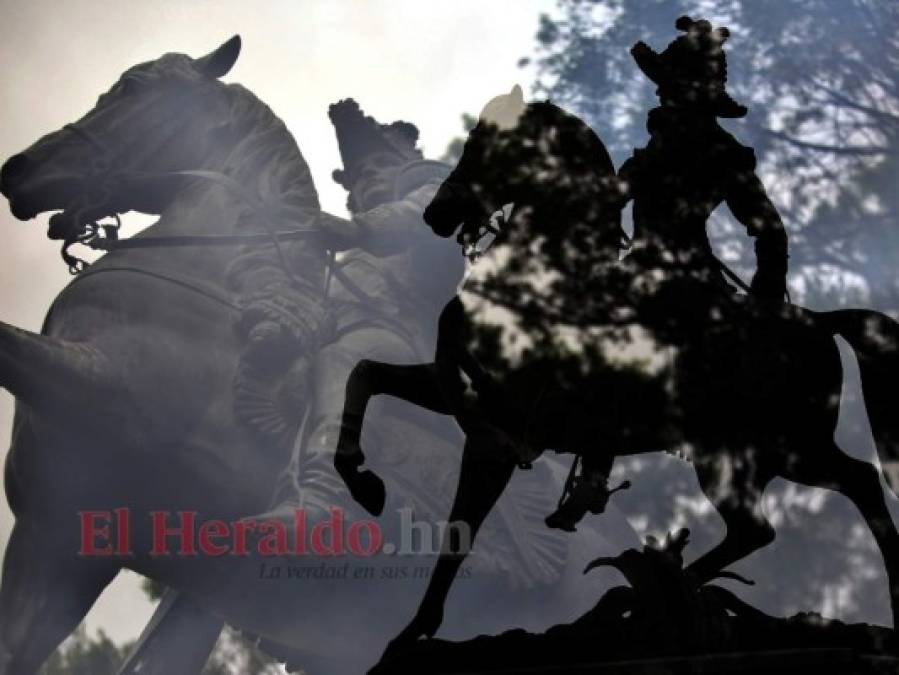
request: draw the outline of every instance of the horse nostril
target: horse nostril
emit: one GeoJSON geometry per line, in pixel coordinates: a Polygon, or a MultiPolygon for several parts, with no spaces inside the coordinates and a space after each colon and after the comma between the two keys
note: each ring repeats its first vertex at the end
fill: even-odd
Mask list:
{"type": "Polygon", "coordinates": [[[10,188],[21,176],[24,172],[29,162],[24,154],[17,154],[8,159],[0,169],[0,192],[6,195],[6,190],[10,188]]]}

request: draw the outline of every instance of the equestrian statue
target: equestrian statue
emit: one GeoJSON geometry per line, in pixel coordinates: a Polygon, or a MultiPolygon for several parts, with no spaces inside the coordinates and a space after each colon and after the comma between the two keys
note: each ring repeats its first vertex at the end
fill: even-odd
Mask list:
{"type": "MultiPolygon", "coordinates": [[[[641,42],[631,50],[639,69],[657,85],[658,106],[648,114],[649,142],[616,172],[601,141],[585,123],[550,102],[525,103],[518,88],[489,102],[468,137],[461,157],[423,214],[436,235],[455,238],[475,262],[464,285],[442,312],[434,359],[417,367],[412,387],[409,366],[362,362],[350,380],[336,461],[367,471],[359,432],[369,399],[377,393],[397,396],[455,418],[466,433],[461,475],[449,520],[467,522],[473,537],[518,468],[527,469],[545,448],[577,455],[581,466],[547,525],[570,531],[587,512],[601,513],[610,493],[605,481],[615,456],[678,448],[689,454],[701,488],[727,525],[724,539],[685,567],[698,585],[728,573],[726,567],[773,541],[775,534],[761,507],[762,491],[776,477],[841,492],[856,504],[883,555],[894,617],[899,609],[899,536],[889,514],[876,467],[848,456],[834,443],[843,375],[834,336],[841,336],[856,350],[864,395],[881,462],[888,467],[899,459],[893,387],[899,372],[899,324],[883,314],[864,310],[814,312],[786,302],[787,238],[782,221],[755,172],[755,155],[718,124],[718,117],[741,118],[747,111],[726,93],[726,30],[683,16],[675,25],[683,33],[659,54],[641,42]],[[724,202],[754,240],[758,270],[748,286],[716,259],[705,230],[709,215],[724,202]],[[633,344],[635,328],[666,365],[646,375],[620,369],[608,356],[614,346],[633,344]],[[621,209],[633,202],[634,236],[628,237],[621,227],[621,209]]],[[[437,632],[444,615],[444,601],[467,552],[449,532],[419,609],[390,647],[397,648],[437,632]]],[[[358,494],[367,509],[377,511],[380,489],[358,494]]]]}
{"type": "MultiPolygon", "coordinates": [[[[167,585],[192,607],[180,613],[177,599],[159,610],[171,612],[148,628],[163,661],[134,663],[137,672],[180,672],[186,661],[163,639],[190,617],[203,629],[191,633],[207,652],[224,621],[263,640],[267,649],[312,671],[353,673],[368,667],[414,609],[426,578],[353,582],[285,579],[281,584],[259,573],[275,563],[259,554],[212,556],[153,555],[150,512],[195,513],[204,519],[243,522],[251,515],[302,510],[312,527],[339,509],[349,525],[363,517],[330,460],[342,410],[344,382],[360,358],[416,363],[428,358],[440,309],[454,293],[464,262],[453,243],[434,237],[420,220],[449,168],[424,159],[415,147],[417,132],[408,122],[380,125],[350,101],[338,102],[331,110],[344,165],[336,177],[349,190],[351,219],[322,212],[307,164],[286,126],[251,91],[221,80],[236,62],[242,44],[236,36],[200,59],[174,52],[128,69],[83,118],[45,136],[9,159],[0,168],[0,188],[14,216],[24,221],[48,211],[51,238],[61,242],[65,262],[76,276],[54,300],[39,334],[0,324],[0,384],[17,398],[12,444],[6,463],[6,494],[16,520],[4,557],[0,589],[0,674],[32,674],[79,622],[119,570],[130,569],[167,585]],[[114,555],[83,555],[78,513],[122,509],[131,513],[130,549],[114,555]],[[110,217],[133,210],[157,215],[159,220],[133,237],[122,238],[110,217]],[[89,266],[78,255],[82,246],[107,252],[89,266]]],[[[609,553],[628,536],[622,517],[617,545],[596,528],[589,546],[542,526],[565,479],[563,466],[546,462],[514,487],[493,515],[494,535],[468,585],[456,596],[460,609],[516,587],[515,603],[495,602],[447,628],[491,632],[527,616],[561,621],[574,602],[585,602],[580,569],[595,556],[597,542],[609,542],[609,553]]],[[[458,471],[456,424],[401,403],[369,415],[368,447],[379,446],[386,461],[377,470],[392,481],[385,503],[396,513],[408,503],[420,518],[447,513],[458,471]]],[[[388,556],[335,560],[332,556],[305,556],[290,567],[346,564],[348,570],[396,570],[399,561],[388,556]]],[[[393,536],[400,524],[382,517],[384,536],[393,536]]],[[[372,482],[362,477],[352,489],[365,492],[372,482]]]]}

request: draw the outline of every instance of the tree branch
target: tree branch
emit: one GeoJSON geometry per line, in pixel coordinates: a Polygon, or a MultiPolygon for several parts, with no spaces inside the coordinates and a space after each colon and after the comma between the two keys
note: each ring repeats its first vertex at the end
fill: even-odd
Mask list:
{"type": "Polygon", "coordinates": [[[873,146],[839,146],[803,141],[792,137],[782,132],[775,131],[763,126],[758,126],[758,130],[767,135],[795,146],[814,151],[834,154],[864,156],[875,156],[888,154],[891,150],[888,148],[873,146]]]}
{"type": "Polygon", "coordinates": [[[813,84],[825,92],[834,100],[850,108],[878,117],[882,117],[894,123],[899,122],[899,115],[887,111],[874,108],[861,104],[851,99],[843,94],[820,82],[813,80],[813,84]]]}

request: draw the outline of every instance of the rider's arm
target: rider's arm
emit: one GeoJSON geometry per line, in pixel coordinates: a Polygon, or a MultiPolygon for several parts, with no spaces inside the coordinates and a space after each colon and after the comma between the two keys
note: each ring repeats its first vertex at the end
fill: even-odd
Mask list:
{"type": "Polygon", "coordinates": [[[321,230],[328,247],[338,251],[356,247],[356,243],[362,237],[363,229],[356,221],[337,216],[321,210],[318,219],[318,226],[321,230]]]}
{"type": "Polygon", "coordinates": [[[755,173],[755,157],[750,148],[742,148],[734,162],[735,166],[725,194],[725,201],[736,219],[746,227],[748,234],[754,238],[757,263],[757,270],[751,285],[753,291],[761,297],[774,300],[782,300],[786,291],[787,256],[787,235],[778,211],[768,197],[762,182],[755,173]]]}
{"type": "Polygon", "coordinates": [[[433,236],[422,218],[422,213],[435,194],[437,186],[429,184],[417,189],[399,200],[380,205],[372,209],[355,215],[351,221],[328,214],[324,214],[321,223],[332,246],[338,250],[359,248],[378,256],[386,256],[398,253],[409,247],[414,240],[421,236],[433,236]]]}

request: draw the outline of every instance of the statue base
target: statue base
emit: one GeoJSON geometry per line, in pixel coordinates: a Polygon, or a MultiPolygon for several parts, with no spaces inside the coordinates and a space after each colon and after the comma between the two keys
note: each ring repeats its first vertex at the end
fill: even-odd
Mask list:
{"type": "MultiPolygon", "coordinates": [[[[699,582],[689,568],[685,570],[681,553],[688,540],[685,529],[661,543],[651,539],[641,552],[632,548],[613,558],[601,558],[588,565],[586,572],[603,565],[617,568],[631,585],[609,589],[592,609],[571,624],[554,626],[537,635],[517,628],[496,636],[482,636],[463,642],[424,640],[404,648],[389,650],[369,675],[405,674],[510,675],[517,673],[532,675],[590,674],[617,675],[749,675],[866,675],[899,673],[899,640],[894,630],[865,624],[846,624],[809,613],[781,619],[759,611],[722,586],[699,582]]],[[[752,584],[731,572],[720,572],[720,576],[752,584]]]]}
{"type": "Polygon", "coordinates": [[[435,639],[423,641],[397,654],[388,655],[371,671],[370,675],[417,673],[424,675],[704,675],[894,675],[899,672],[899,658],[894,630],[861,624],[849,625],[838,622],[809,622],[808,616],[779,620],[769,635],[743,635],[739,641],[750,647],[750,642],[758,641],[756,649],[695,654],[653,654],[650,646],[633,639],[621,640],[624,636],[619,632],[585,634],[571,625],[555,627],[540,635],[515,630],[496,636],[482,636],[463,642],[452,642],[435,639]]]}

